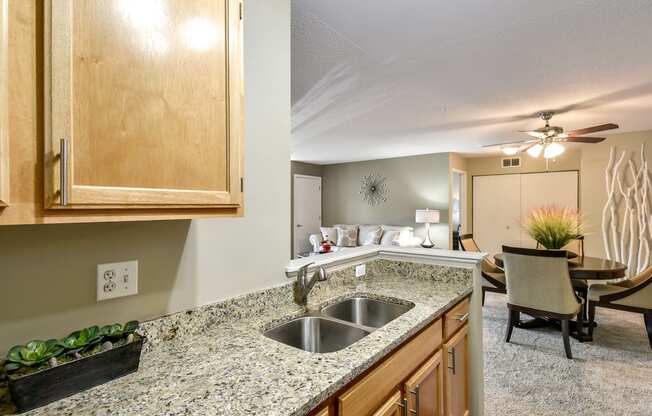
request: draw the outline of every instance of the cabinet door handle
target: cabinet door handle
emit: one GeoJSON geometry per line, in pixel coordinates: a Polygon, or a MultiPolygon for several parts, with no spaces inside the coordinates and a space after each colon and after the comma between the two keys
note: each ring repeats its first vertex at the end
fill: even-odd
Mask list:
{"type": "Polygon", "coordinates": [[[397,402],[396,405],[402,409],[403,416],[407,416],[408,414],[408,409],[407,398],[403,398],[401,402],[397,402]]]}
{"type": "Polygon", "coordinates": [[[60,168],[60,205],[64,206],[68,205],[68,170],[69,154],[68,139],[64,138],[60,140],[60,152],[59,156],[60,168]]]}
{"type": "Polygon", "coordinates": [[[451,369],[454,376],[456,373],[456,359],[455,348],[451,348],[448,352],[448,353],[450,356],[450,361],[452,364],[452,368],[450,365],[448,368],[450,371],[451,369]]]}
{"type": "Polygon", "coordinates": [[[417,416],[419,416],[420,398],[420,385],[417,384],[414,390],[410,390],[410,393],[415,395],[415,404],[416,410],[414,410],[410,409],[409,411],[417,416]]]}
{"type": "Polygon", "coordinates": [[[468,321],[469,313],[466,313],[464,314],[457,314],[455,319],[460,322],[465,322],[467,319],[468,321]]]}

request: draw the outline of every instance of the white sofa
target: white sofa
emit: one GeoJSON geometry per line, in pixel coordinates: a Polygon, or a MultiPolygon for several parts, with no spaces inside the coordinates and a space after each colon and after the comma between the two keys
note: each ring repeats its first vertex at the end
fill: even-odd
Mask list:
{"type": "Polygon", "coordinates": [[[384,246],[419,247],[422,239],[413,235],[414,227],[406,226],[379,225],[371,224],[337,224],[331,227],[321,227],[321,233],[309,234],[309,240],[314,252],[319,251],[322,241],[331,241],[335,246],[335,251],[344,250],[355,246],[343,247],[337,246],[338,238],[337,232],[338,228],[344,228],[349,229],[354,228],[358,229],[357,246],[369,245],[374,244],[384,246]],[[380,231],[380,237],[377,242],[371,241],[380,231]]]}

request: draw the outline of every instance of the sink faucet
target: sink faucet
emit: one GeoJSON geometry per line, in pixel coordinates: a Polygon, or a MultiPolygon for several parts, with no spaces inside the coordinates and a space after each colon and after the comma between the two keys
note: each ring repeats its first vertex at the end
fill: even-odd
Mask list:
{"type": "Polygon", "coordinates": [[[312,277],[308,277],[308,267],[315,263],[313,262],[300,267],[297,273],[297,279],[294,285],[294,299],[297,304],[301,306],[307,306],[307,299],[308,295],[317,281],[327,281],[327,273],[324,267],[319,267],[319,269],[313,273],[312,277]]]}

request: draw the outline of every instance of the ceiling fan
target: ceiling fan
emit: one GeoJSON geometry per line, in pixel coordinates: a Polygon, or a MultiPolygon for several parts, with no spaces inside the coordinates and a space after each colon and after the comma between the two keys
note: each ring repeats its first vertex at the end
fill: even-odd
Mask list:
{"type": "Polygon", "coordinates": [[[575,130],[565,133],[563,128],[556,126],[552,126],[548,123],[554,114],[552,111],[543,111],[538,114],[541,119],[545,121],[545,126],[535,130],[524,131],[520,131],[532,137],[532,139],[514,142],[486,145],[482,147],[499,147],[506,155],[514,155],[520,152],[526,152],[531,156],[537,158],[543,153],[544,159],[552,159],[562,154],[565,150],[564,146],[560,143],[568,142],[581,143],[598,143],[606,139],[603,137],[594,137],[582,136],[586,134],[620,128],[617,124],[609,123],[575,130]]]}

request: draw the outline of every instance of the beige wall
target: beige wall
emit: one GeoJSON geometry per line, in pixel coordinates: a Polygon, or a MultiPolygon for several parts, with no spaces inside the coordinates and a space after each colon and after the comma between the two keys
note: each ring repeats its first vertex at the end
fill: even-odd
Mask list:
{"type": "Polygon", "coordinates": [[[0,227],[0,354],[11,346],[35,338],[60,337],[75,329],[92,324],[104,324],[132,319],[147,319],[285,282],[283,269],[289,259],[290,163],[290,2],[286,0],[246,1],[245,20],[246,157],[245,168],[247,182],[244,218],[233,218],[187,221],[0,227]],[[95,270],[97,263],[139,259],[139,295],[95,303],[95,270]]]}
{"type": "Polygon", "coordinates": [[[609,139],[599,144],[583,146],[581,165],[581,182],[582,186],[581,199],[581,204],[588,233],[585,240],[585,250],[588,255],[601,257],[605,255],[601,230],[602,210],[607,198],[605,186],[605,169],[607,165],[611,146],[615,146],[618,151],[627,150],[630,158],[639,166],[641,145],[646,144],[648,160],[652,160],[652,130],[642,132],[609,135],[609,139]]]}
{"type": "MultiPolygon", "coordinates": [[[[473,222],[472,176],[507,174],[544,172],[549,171],[557,171],[580,170],[581,164],[581,149],[568,149],[566,152],[553,161],[551,161],[547,167],[543,157],[537,158],[533,158],[526,154],[521,154],[521,166],[517,168],[502,168],[502,164],[501,160],[505,156],[486,157],[474,157],[465,159],[468,173],[468,180],[467,187],[469,194],[467,200],[467,221],[469,232],[472,232],[473,222]]],[[[582,184],[580,178],[580,194],[582,191],[582,184]]]]}
{"type": "Polygon", "coordinates": [[[322,166],[303,162],[293,161],[291,163],[291,176],[290,180],[291,184],[291,206],[290,219],[291,223],[290,228],[291,241],[290,254],[292,256],[294,252],[294,238],[293,234],[294,230],[294,174],[313,176],[322,177],[322,166]]]}
{"type": "Polygon", "coordinates": [[[340,223],[410,225],[415,227],[415,235],[425,236],[424,225],[414,223],[416,209],[421,208],[441,209],[441,224],[431,226],[431,237],[438,247],[447,248],[449,240],[448,212],[449,200],[449,155],[445,153],[328,165],[323,166],[323,224],[328,225],[340,223]],[[389,189],[388,201],[372,207],[362,200],[360,193],[361,178],[371,173],[377,173],[387,178],[386,182],[389,189]]]}

